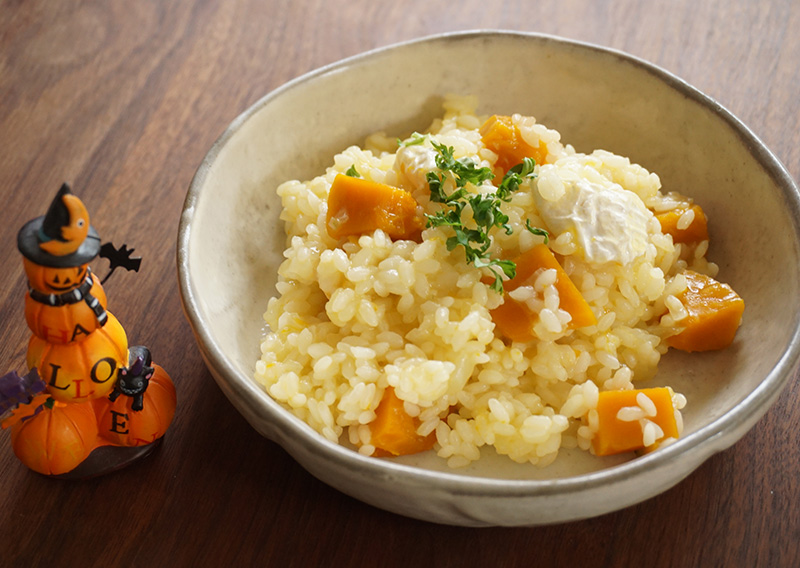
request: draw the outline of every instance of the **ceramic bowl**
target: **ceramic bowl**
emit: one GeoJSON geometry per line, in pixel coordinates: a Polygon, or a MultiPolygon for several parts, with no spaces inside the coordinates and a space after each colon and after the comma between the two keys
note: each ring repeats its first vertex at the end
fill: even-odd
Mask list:
{"type": "Polygon", "coordinates": [[[770,407],[796,369],[798,358],[800,204],[797,187],[780,163],[747,127],[716,102],[668,72],[624,53],[548,36],[492,31],[440,35],[372,51],[303,75],[268,94],[236,118],[208,152],[187,193],[178,242],[179,281],[185,310],[207,365],[222,391],[257,431],[279,444],[314,476],[347,494],[388,511],[440,523],[475,526],[548,524],[596,516],[643,501],[675,485],[711,456],[738,441],[770,407]],[[325,171],[335,153],[378,130],[402,137],[427,127],[440,110],[445,93],[477,94],[480,114],[524,113],[557,130],[580,151],[602,148],[627,156],[660,176],[664,187],[679,188],[702,204],[709,216],[712,246],[708,257],[720,266],[720,278],[732,285],[746,301],[745,321],[730,349],[695,355],[669,352],[662,360],[657,379],[686,394],[685,431],[679,442],[642,457],[595,458],[581,451],[564,451],[551,467],[540,469],[487,455],[467,469],[451,470],[432,452],[390,460],[364,457],[345,447],[328,442],[270,398],[252,378],[264,328],[262,315],[274,290],[285,241],[276,186],[287,179],[307,180],[325,171]]]}

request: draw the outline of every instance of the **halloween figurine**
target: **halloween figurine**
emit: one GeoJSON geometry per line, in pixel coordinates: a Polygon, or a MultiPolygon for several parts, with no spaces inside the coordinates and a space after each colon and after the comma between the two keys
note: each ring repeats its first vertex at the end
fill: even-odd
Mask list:
{"type": "Polygon", "coordinates": [[[0,378],[0,416],[3,428],[10,427],[13,450],[19,459],[31,469],[45,475],[65,477],[89,477],[113,471],[147,454],[164,434],[172,421],[176,404],[175,390],[169,375],[151,360],[150,350],[141,346],[129,347],[126,332],[115,316],[107,310],[107,298],[101,282],[88,265],[97,255],[109,258],[111,273],[118,265],[138,271],[140,259],[129,257],[134,249],[117,249],[109,243],[102,245],[82,201],[64,184],[58,192],[45,215],[29,221],[18,233],[18,243],[29,288],[25,298],[25,319],[32,333],[27,350],[28,375],[21,377],[14,371],[0,378]]]}

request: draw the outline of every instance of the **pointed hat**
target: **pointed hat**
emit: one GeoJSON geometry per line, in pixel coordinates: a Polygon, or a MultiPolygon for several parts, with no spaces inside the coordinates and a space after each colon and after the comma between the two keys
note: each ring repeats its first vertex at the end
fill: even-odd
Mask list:
{"type": "Polygon", "coordinates": [[[69,196],[73,203],[78,203],[83,207],[79,199],[72,194],[68,184],[64,183],[51,203],[47,213],[26,223],[18,233],[18,249],[29,260],[39,265],[60,268],[77,266],[88,263],[98,255],[100,248],[100,238],[94,227],[89,226],[85,238],[79,243],[75,242],[75,250],[65,254],[50,253],[47,249],[47,243],[56,242],[65,242],[63,235],[63,229],[73,221],[71,212],[66,203],[65,196],[69,196]]]}

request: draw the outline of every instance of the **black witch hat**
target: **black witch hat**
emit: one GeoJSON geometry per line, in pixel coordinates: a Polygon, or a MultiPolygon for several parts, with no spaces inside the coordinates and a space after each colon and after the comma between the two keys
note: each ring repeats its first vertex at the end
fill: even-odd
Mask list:
{"type": "Polygon", "coordinates": [[[38,265],[61,268],[78,266],[87,263],[96,257],[100,250],[100,238],[96,230],[90,226],[86,237],[77,250],[69,254],[59,256],[48,252],[40,247],[41,244],[53,240],[61,240],[62,228],[70,223],[70,213],[64,202],[63,197],[71,193],[69,185],[64,183],[51,203],[47,213],[26,223],[18,233],[18,248],[24,257],[38,265]]]}

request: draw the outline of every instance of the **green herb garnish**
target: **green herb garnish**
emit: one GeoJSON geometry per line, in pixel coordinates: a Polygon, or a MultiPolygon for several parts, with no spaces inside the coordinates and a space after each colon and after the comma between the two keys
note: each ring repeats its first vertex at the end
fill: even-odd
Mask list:
{"type": "MultiPolygon", "coordinates": [[[[495,228],[501,228],[509,235],[514,231],[508,223],[509,218],[501,209],[501,204],[510,201],[512,195],[526,179],[534,177],[535,162],[529,158],[508,171],[494,193],[469,193],[467,185],[479,186],[495,177],[488,167],[479,167],[471,159],[454,159],[454,148],[431,141],[437,152],[435,160],[438,171],[431,171],[426,175],[430,190],[431,201],[444,204],[447,208],[432,215],[426,214],[428,227],[450,226],[456,234],[445,241],[449,251],[460,245],[464,248],[466,260],[477,268],[489,268],[495,278],[491,289],[503,294],[502,276],[498,269],[510,279],[516,275],[516,264],[512,261],[491,258],[489,252],[492,242],[490,231],[495,228]],[[468,205],[471,212],[475,228],[465,226],[463,215],[468,205]],[[448,194],[448,188],[452,188],[452,192],[448,194]]],[[[548,236],[546,231],[531,226],[528,219],[525,226],[534,234],[548,236]]]]}
{"type": "Polygon", "coordinates": [[[402,146],[406,147],[409,146],[420,145],[424,143],[426,139],[426,135],[421,134],[415,131],[409,138],[405,140],[397,139],[398,146],[402,146]]]}
{"type": "Polygon", "coordinates": [[[346,170],[345,175],[351,177],[360,178],[362,177],[355,167],[355,165],[352,165],[346,170]]]}
{"type": "Polygon", "coordinates": [[[549,232],[543,229],[536,227],[532,227],[529,219],[526,219],[526,229],[530,232],[535,235],[544,237],[544,244],[549,244],[549,232]]]}
{"type": "Polygon", "coordinates": [[[532,158],[525,157],[521,163],[513,167],[507,172],[498,188],[497,192],[501,195],[502,200],[507,201],[511,194],[517,191],[520,185],[525,179],[535,177],[534,170],[535,162],[532,158]]]}

